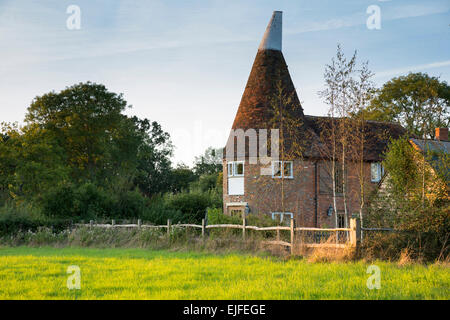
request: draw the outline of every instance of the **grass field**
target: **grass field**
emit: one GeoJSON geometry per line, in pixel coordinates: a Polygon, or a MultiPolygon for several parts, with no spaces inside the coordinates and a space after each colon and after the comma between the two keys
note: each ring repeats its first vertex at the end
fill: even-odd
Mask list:
{"type": "Polygon", "coordinates": [[[0,248],[0,299],[450,299],[450,268],[438,265],[412,265],[400,267],[395,264],[380,262],[374,263],[381,269],[381,289],[368,290],[366,282],[370,274],[366,274],[368,263],[310,263],[304,260],[293,259],[285,261],[273,258],[236,254],[216,255],[204,253],[157,251],[138,249],[37,248],[18,247],[20,248],[0,248]],[[68,276],[66,268],[71,265],[78,265],[81,270],[81,290],[69,290],[66,285],[68,276]]]}

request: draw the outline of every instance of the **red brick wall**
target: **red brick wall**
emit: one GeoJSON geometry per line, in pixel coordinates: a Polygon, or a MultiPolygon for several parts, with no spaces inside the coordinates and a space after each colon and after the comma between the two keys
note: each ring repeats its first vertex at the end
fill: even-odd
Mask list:
{"type": "MultiPolygon", "coordinates": [[[[305,160],[306,161],[295,160],[293,179],[284,178],[284,200],[285,212],[293,212],[297,225],[302,226],[315,227],[315,198],[314,188],[317,187],[317,213],[318,227],[334,227],[335,223],[334,213],[331,217],[327,217],[327,210],[330,205],[334,206],[332,194],[321,194],[319,189],[320,171],[318,167],[317,172],[317,182],[315,185],[315,166],[313,161],[305,160]]],[[[261,175],[260,170],[261,166],[258,164],[250,164],[246,160],[244,174],[245,174],[244,185],[245,194],[242,196],[232,196],[228,195],[227,174],[226,160],[223,163],[223,176],[224,212],[226,212],[226,203],[231,202],[248,202],[252,214],[257,214],[261,213],[270,215],[273,212],[279,212],[283,211],[281,197],[282,183],[281,179],[277,179],[267,175],[261,175]]],[[[347,197],[347,205],[349,216],[353,213],[359,212],[359,194],[360,187],[358,175],[357,165],[349,165],[347,184],[348,188],[347,197]]],[[[364,163],[366,193],[376,185],[370,182],[370,163],[364,163]]],[[[339,196],[337,199],[337,206],[338,210],[344,210],[343,197],[339,196]]],[[[326,161],[320,160],[317,165],[326,165],[326,161]]]]}

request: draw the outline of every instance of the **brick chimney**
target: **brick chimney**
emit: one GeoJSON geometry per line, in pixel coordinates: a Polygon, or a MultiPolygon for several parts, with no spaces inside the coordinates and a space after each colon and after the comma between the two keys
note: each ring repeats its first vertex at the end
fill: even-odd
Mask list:
{"type": "Polygon", "coordinates": [[[447,128],[436,128],[435,131],[435,136],[436,140],[444,141],[448,141],[448,133],[449,129],[447,128]]]}

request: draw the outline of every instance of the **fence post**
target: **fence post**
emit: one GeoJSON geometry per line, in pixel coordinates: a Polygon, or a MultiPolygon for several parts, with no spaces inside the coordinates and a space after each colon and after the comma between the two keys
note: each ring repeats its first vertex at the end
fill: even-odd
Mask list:
{"type": "Polygon", "coordinates": [[[242,229],[243,231],[242,232],[244,242],[246,239],[246,217],[244,212],[243,214],[243,229],[242,229]]]}
{"type": "Polygon", "coordinates": [[[359,242],[360,234],[358,236],[358,230],[360,233],[360,224],[358,227],[358,223],[357,219],[353,218],[351,218],[350,221],[350,230],[351,228],[350,235],[350,242],[352,246],[352,247],[356,247],[358,242],[359,242]]]}
{"type": "Polygon", "coordinates": [[[290,226],[290,233],[291,251],[291,255],[293,255],[294,251],[295,233],[294,235],[295,229],[295,221],[293,217],[291,217],[290,226]]]}
{"type": "Polygon", "coordinates": [[[138,228],[141,228],[142,223],[141,219],[138,219],[137,224],[138,224],[138,228]]]}
{"type": "Polygon", "coordinates": [[[202,238],[204,241],[205,235],[205,219],[202,219],[202,238]]]}
{"type": "Polygon", "coordinates": [[[356,219],[356,242],[358,246],[361,243],[362,239],[362,234],[361,223],[360,219],[356,219]]]}
{"type": "Polygon", "coordinates": [[[89,222],[90,226],[91,229],[93,225],[93,220],[90,220],[90,224],[89,222]]]}
{"type": "Polygon", "coordinates": [[[113,219],[111,223],[112,227],[116,226],[115,225],[115,220],[113,219]]]}
{"type": "Polygon", "coordinates": [[[171,225],[171,221],[169,218],[167,221],[167,235],[170,240],[170,233],[171,225]]]}

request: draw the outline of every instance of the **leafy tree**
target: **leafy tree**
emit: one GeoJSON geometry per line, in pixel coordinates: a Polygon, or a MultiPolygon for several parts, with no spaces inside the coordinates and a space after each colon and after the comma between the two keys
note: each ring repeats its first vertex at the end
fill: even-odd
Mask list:
{"type": "Polygon", "coordinates": [[[195,161],[193,170],[195,174],[199,176],[205,174],[216,174],[222,171],[222,148],[215,149],[211,147],[209,147],[205,150],[204,154],[198,157],[195,157],[195,161]]]}
{"type": "Polygon", "coordinates": [[[444,259],[448,256],[449,250],[448,242],[450,226],[450,219],[448,189],[448,181],[439,172],[441,168],[448,172],[449,159],[448,154],[431,152],[420,152],[413,147],[406,136],[392,141],[383,161],[387,174],[383,181],[382,187],[376,191],[371,200],[366,220],[369,227],[391,227],[402,232],[389,235],[384,234],[377,236],[372,233],[367,244],[372,250],[390,253],[390,259],[406,248],[414,257],[429,260],[440,258],[444,259]],[[434,165],[437,161],[445,165],[444,167],[434,165]]]}
{"type": "Polygon", "coordinates": [[[409,133],[415,134],[420,137],[433,138],[435,134],[434,129],[437,127],[448,127],[450,124],[450,87],[445,81],[441,81],[436,77],[432,77],[424,73],[410,73],[407,75],[394,78],[383,85],[367,110],[366,118],[370,120],[388,121],[397,122],[407,129],[409,133]]]}
{"type": "Polygon", "coordinates": [[[190,168],[183,164],[178,164],[177,168],[172,169],[170,173],[170,186],[169,190],[174,193],[180,192],[184,190],[188,190],[191,183],[198,180],[197,176],[190,168]]]}
{"type": "Polygon", "coordinates": [[[122,113],[128,106],[122,95],[109,92],[104,85],[87,82],[74,85],[58,93],[51,92],[35,98],[28,110],[26,120],[28,124],[48,133],[48,137],[56,141],[57,145],[63,149],[66,163],[70,169],[71,179],[74,183],[91,182],[111,189],[117,193],[133,190],[136,185],[142,192],[148,196],[168,190],[169,182],[167,178],[170,168],[170,157],[173,149],[170,140],[169,134],[163,130],[157,122],[135,117],[128,117],[122,113]]]}
{"type": "Polygon", "coordinates": [[[143,193],[149,196],[159,193],[165,192],[170,190],[171,182],[171,164],[170,157],[173,151],[173,147],[171,143],[169,134],[162,130],[161,126],[155,121],[151,122],[147,119],[140,120],[134,116],[132,119],[138,130],[140,139],[137,148],[137,174],[134,181],[143,193]]]}
{"type": "Polygon", "coordinates": [[[86,82],[69,87],[59,93],[51,92],[35,98],[28,109],[25,126],[19,128],[17,124],[2,124],[0,140],[0,200],[28,201],[41,207],[45,215],[54,217],[69,216],[73,217],[115,215],[125,216],[136,215],[143,210],[144,201],[141,192],[149,196],[169,191],[172,147],[169,136],[157,122],[123,115],[127,104],[121,95],[110,92],[102,85],[86,82]]]}
{"type": "Polygon", "coordinates": [[[110,156],[111,148],[111,142],[121,138],[120,130],[126,117],[122,113],[128,106],[122,96],[108,91],[104,85],[87,82],[74,85],[65,89],[58,93],[52,92],[36,97],[28,109],[25,121],[30,124],[37,124],[41,128],[51,132],[65,150],[67,160],[75,179],[88,179],[92,181],[105,175],[105,171],[113,160],[110,156]]]}
{"type": "Polygon", "coordinates": [[[5,124],[2,129],[4,138],[0,142],[0,187],[4,198],[9,199],[21,200],[35,198],[39,198],[44,190],[54,186],[60,182],[66,180],[69,176],[69,171],[65,164],[65,155],[62,148],[58,144],[53,135],[48,131],[36,125],[32,124],[19,129],[16,125],[7,125],[5,124]]]}

